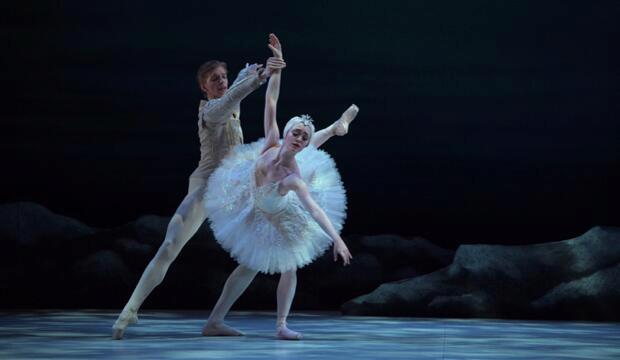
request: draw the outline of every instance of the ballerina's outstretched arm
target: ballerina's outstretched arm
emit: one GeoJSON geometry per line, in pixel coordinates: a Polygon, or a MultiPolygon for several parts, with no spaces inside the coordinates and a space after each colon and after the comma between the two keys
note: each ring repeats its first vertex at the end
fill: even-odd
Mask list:
{"type": "MultiPolygon", "coordinates": [[[[281,69],[269,69],[271,74],[266,93],[265,98],[264,123],[265,143],[261,153],[263,153],[272,147],[277,146],[279,143],[280,136],[276,118],[277,103],[279,95],[281,76],[281,69]]],[[[273,34],[269,34],[269,48],[271,49],[274,58],[282,60],[282,48],[278,38],[273,34]]]]}
{"type": "Polygon", "coordinates": [[[333,253],[334,261],[337,261],[338,255],[342,258],[344,265],[348,265],[352,258],[352,256],[343,240],[337,232],[329,219],[323,210],[314,200],[311,196],[304,181],[297,176],[288,176],[283,182],[283,186],[295,191],[302,204],[311,215],[313,218],[332,239],[334,243],[333,253]]]}

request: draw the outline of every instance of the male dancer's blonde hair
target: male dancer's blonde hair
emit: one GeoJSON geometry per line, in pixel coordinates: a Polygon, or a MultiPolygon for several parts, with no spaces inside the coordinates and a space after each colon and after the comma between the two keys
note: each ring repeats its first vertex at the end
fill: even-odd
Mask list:
{"type": "Polygon", "coordinates": [[[207,93],[203,91],[202,86],[203,82],[207,79],[210,73],[218,67],[223,67],[227,72],[227,63],[217,60],[209,60],[200,66],[197,72],[197,80],[199,88],[205,97],[207,97],[207,93]]]}

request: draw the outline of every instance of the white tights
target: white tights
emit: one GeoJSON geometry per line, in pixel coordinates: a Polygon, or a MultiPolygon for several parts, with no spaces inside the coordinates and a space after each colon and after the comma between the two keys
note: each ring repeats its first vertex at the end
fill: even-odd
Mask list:
{"type": "MultiPolygon", "coordinates": [[[[207,327],[221,324],[232,306],[240,296],[244,292],[255,277],[258,272],[241,265],[240,265],[231,273],[226,282],[219,298],[211,313],[207,323],[207,327]]],[[[295,269],[281,274],[277,290],[277,325],[286,324],[286,320],[290,311],[296,288],[297,281],[295,269]]]]}
{"type": "Polygon", "coordinates": [[[295,293],[297,281],[296,273],[295,269],[281,274],[280,279],[277,290],[277,319],[276,324],[277,326],[286,325],[286,320],[288,316],[295,293]]]}
{"type": "Polygon", "coordinates": [[[190,178],[188,193],[177,209],[170,222],[167,229],[164,241],[154,257],[147,266],[131,296],[124,308],[124,311],[137,312],[144,301],[156,286],[161,283],[170,265],[178,255],[183,247],[196,232],[206,218],[203,201],[203,196],[206,185],[206,179],[194,178],[190,178]]]}

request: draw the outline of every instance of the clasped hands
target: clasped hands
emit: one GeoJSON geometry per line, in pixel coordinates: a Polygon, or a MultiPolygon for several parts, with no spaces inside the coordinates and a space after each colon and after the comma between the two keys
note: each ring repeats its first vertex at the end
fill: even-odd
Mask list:
{"type": "Polygon", "coordinates": [[[266,68],[267,69],[263,68],[263,64],[250,64],[246,63],[246,68],[249,74],[257,74],[262,81],[274,74],[279,72],[287,66],[282,56],[282,48],[281,44],[275,34],[269,34],[269,42],[268,46],[271,51],[273,56],[269,57],[266,62],[266,68]]]}

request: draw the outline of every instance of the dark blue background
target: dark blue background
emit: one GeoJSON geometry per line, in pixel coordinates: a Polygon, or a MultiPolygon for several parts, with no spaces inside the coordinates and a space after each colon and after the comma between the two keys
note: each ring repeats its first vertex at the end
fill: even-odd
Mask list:
{"type": "MultiPolygon", "coordinates": [[[[284,73],[279,108],[280,124],[295,114],[309,113],[320,127],[330,124],[352,102],[362,109],[347,138],[336,138],[324,147],[336,158],[349,195],[349,217],[343,234],[394,233],[404,235],[421,235],[446,246],[470,242],[527,243],[571,238],[594,225],[620,225],[620,141],[619,35],[620,1],[527,1],[452,1],[259,2],[185,2],[153,3],[26,2],[4,9],[2,17],[3,75],[0,202],[30,200],[95,226],[116,226],[146,213],[170,216],[185,194],[188,178],[199,158],[195,113],[201,96],[195,84],[195,71],[202,62],[214,58],[226,61],[232,75],[247,62],[262,62],[268,56],[267,33],[274,32],[281,38],[288,67],[284,73]]],[[[243,101],[242,120],[246,142],[262,136],[263,87],[243,101]]]]}

